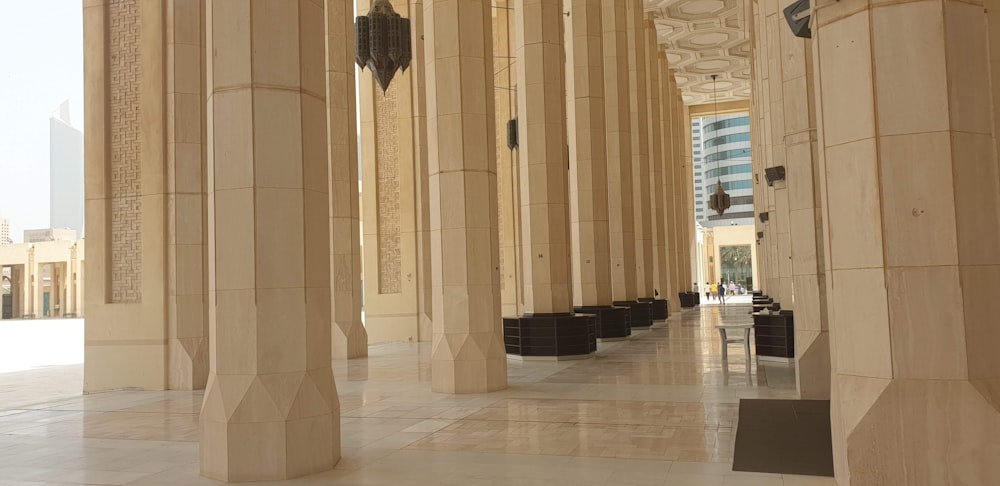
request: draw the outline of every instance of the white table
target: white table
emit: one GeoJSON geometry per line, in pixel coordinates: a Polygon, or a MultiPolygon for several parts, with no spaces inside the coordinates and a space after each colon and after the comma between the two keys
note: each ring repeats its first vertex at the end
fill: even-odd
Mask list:
{"type": "Polygon", "coordinates": [[[722,325],[716,326],[720,336],[722,347],[722,360],[728,363],[728,345],[742,343],[744,347],[747,365],[749,369],[751,363],[750,334],[751,330],[755,325],[751,323],[746,324],[742,324],[722,325]],[[730,338],[727,332],[731,330],[743,330],[743,335],[737,338],[730,338]]]}

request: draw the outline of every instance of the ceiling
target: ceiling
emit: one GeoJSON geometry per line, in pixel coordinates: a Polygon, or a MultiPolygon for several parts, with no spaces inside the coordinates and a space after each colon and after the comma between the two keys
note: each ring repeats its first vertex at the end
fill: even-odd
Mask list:
{"type": "Polygon", "coordinates": [[[745,0],[644,0],[646,10],[654,13],[655,23],[660,44],[665,46],[671,69],[675,70],[677,81],[686,105],[698,105],[714,102],[712,74],[717,74],[718,102],[748,100],[750,96],[750,39],[746,29],[745,0]]]}

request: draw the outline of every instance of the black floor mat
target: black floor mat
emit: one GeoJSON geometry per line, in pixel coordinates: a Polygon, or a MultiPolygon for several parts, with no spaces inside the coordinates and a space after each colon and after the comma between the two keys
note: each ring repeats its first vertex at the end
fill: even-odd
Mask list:
{"type": "Polygon", "coordinates": [[[742,471],[834,477],[830,414],[830,402],[819,400],[779,400],[741,399],[739,410],[739,417],[734,454],[733,471],[742,471]]]}

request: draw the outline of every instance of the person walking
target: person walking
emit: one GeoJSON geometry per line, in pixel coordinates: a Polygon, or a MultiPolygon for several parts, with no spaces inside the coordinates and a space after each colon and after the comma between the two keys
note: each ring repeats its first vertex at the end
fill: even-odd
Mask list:
{"type": "Polygon", "coordinates": [[[718,296],[720,301],[723,306],[726,302],[725,303],[726,291],[726,286],[724,281],[720,281],[717,287],[718,289],[718,296]]]}
{"type": "Polygon", "coordinates": [[[712,296],[718,297],[718,288],[717,284],[713,283],[710,287],[710,292],[712,296]]]}

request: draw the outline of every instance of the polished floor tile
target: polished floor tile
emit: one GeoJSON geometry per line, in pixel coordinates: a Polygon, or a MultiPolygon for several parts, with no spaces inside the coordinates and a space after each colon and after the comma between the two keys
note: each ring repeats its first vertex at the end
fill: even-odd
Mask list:
{"type": "MultiPolygon", "coordinates": [[[[749,321],[748,305],[726,305],[684,311],[624,341],[601,343],[593,359],[567,362],[508,362],[509,389],[485,395],[445,395],[430,392],[430,345],[406,343],[373,346],[367,359],[334,362],[341,402],[343,457],[335,470],[292,481],[254,484],[337,485],[654,485],[834,486],[832,479],[732,472],[731,465],[740,398],[795,398],[795,373],[790,365],[747,362],[738,346],[732,346],[729,364],[723,364],[715,324],[749,321]]],[[[203,394],[199,392],[116,392],[81,395],[82,365],[68,365],[0,373],[0,484],[16,486],[50,484],[209,485],[219,484],[198,475],[198,420],[203,394]]]]}

